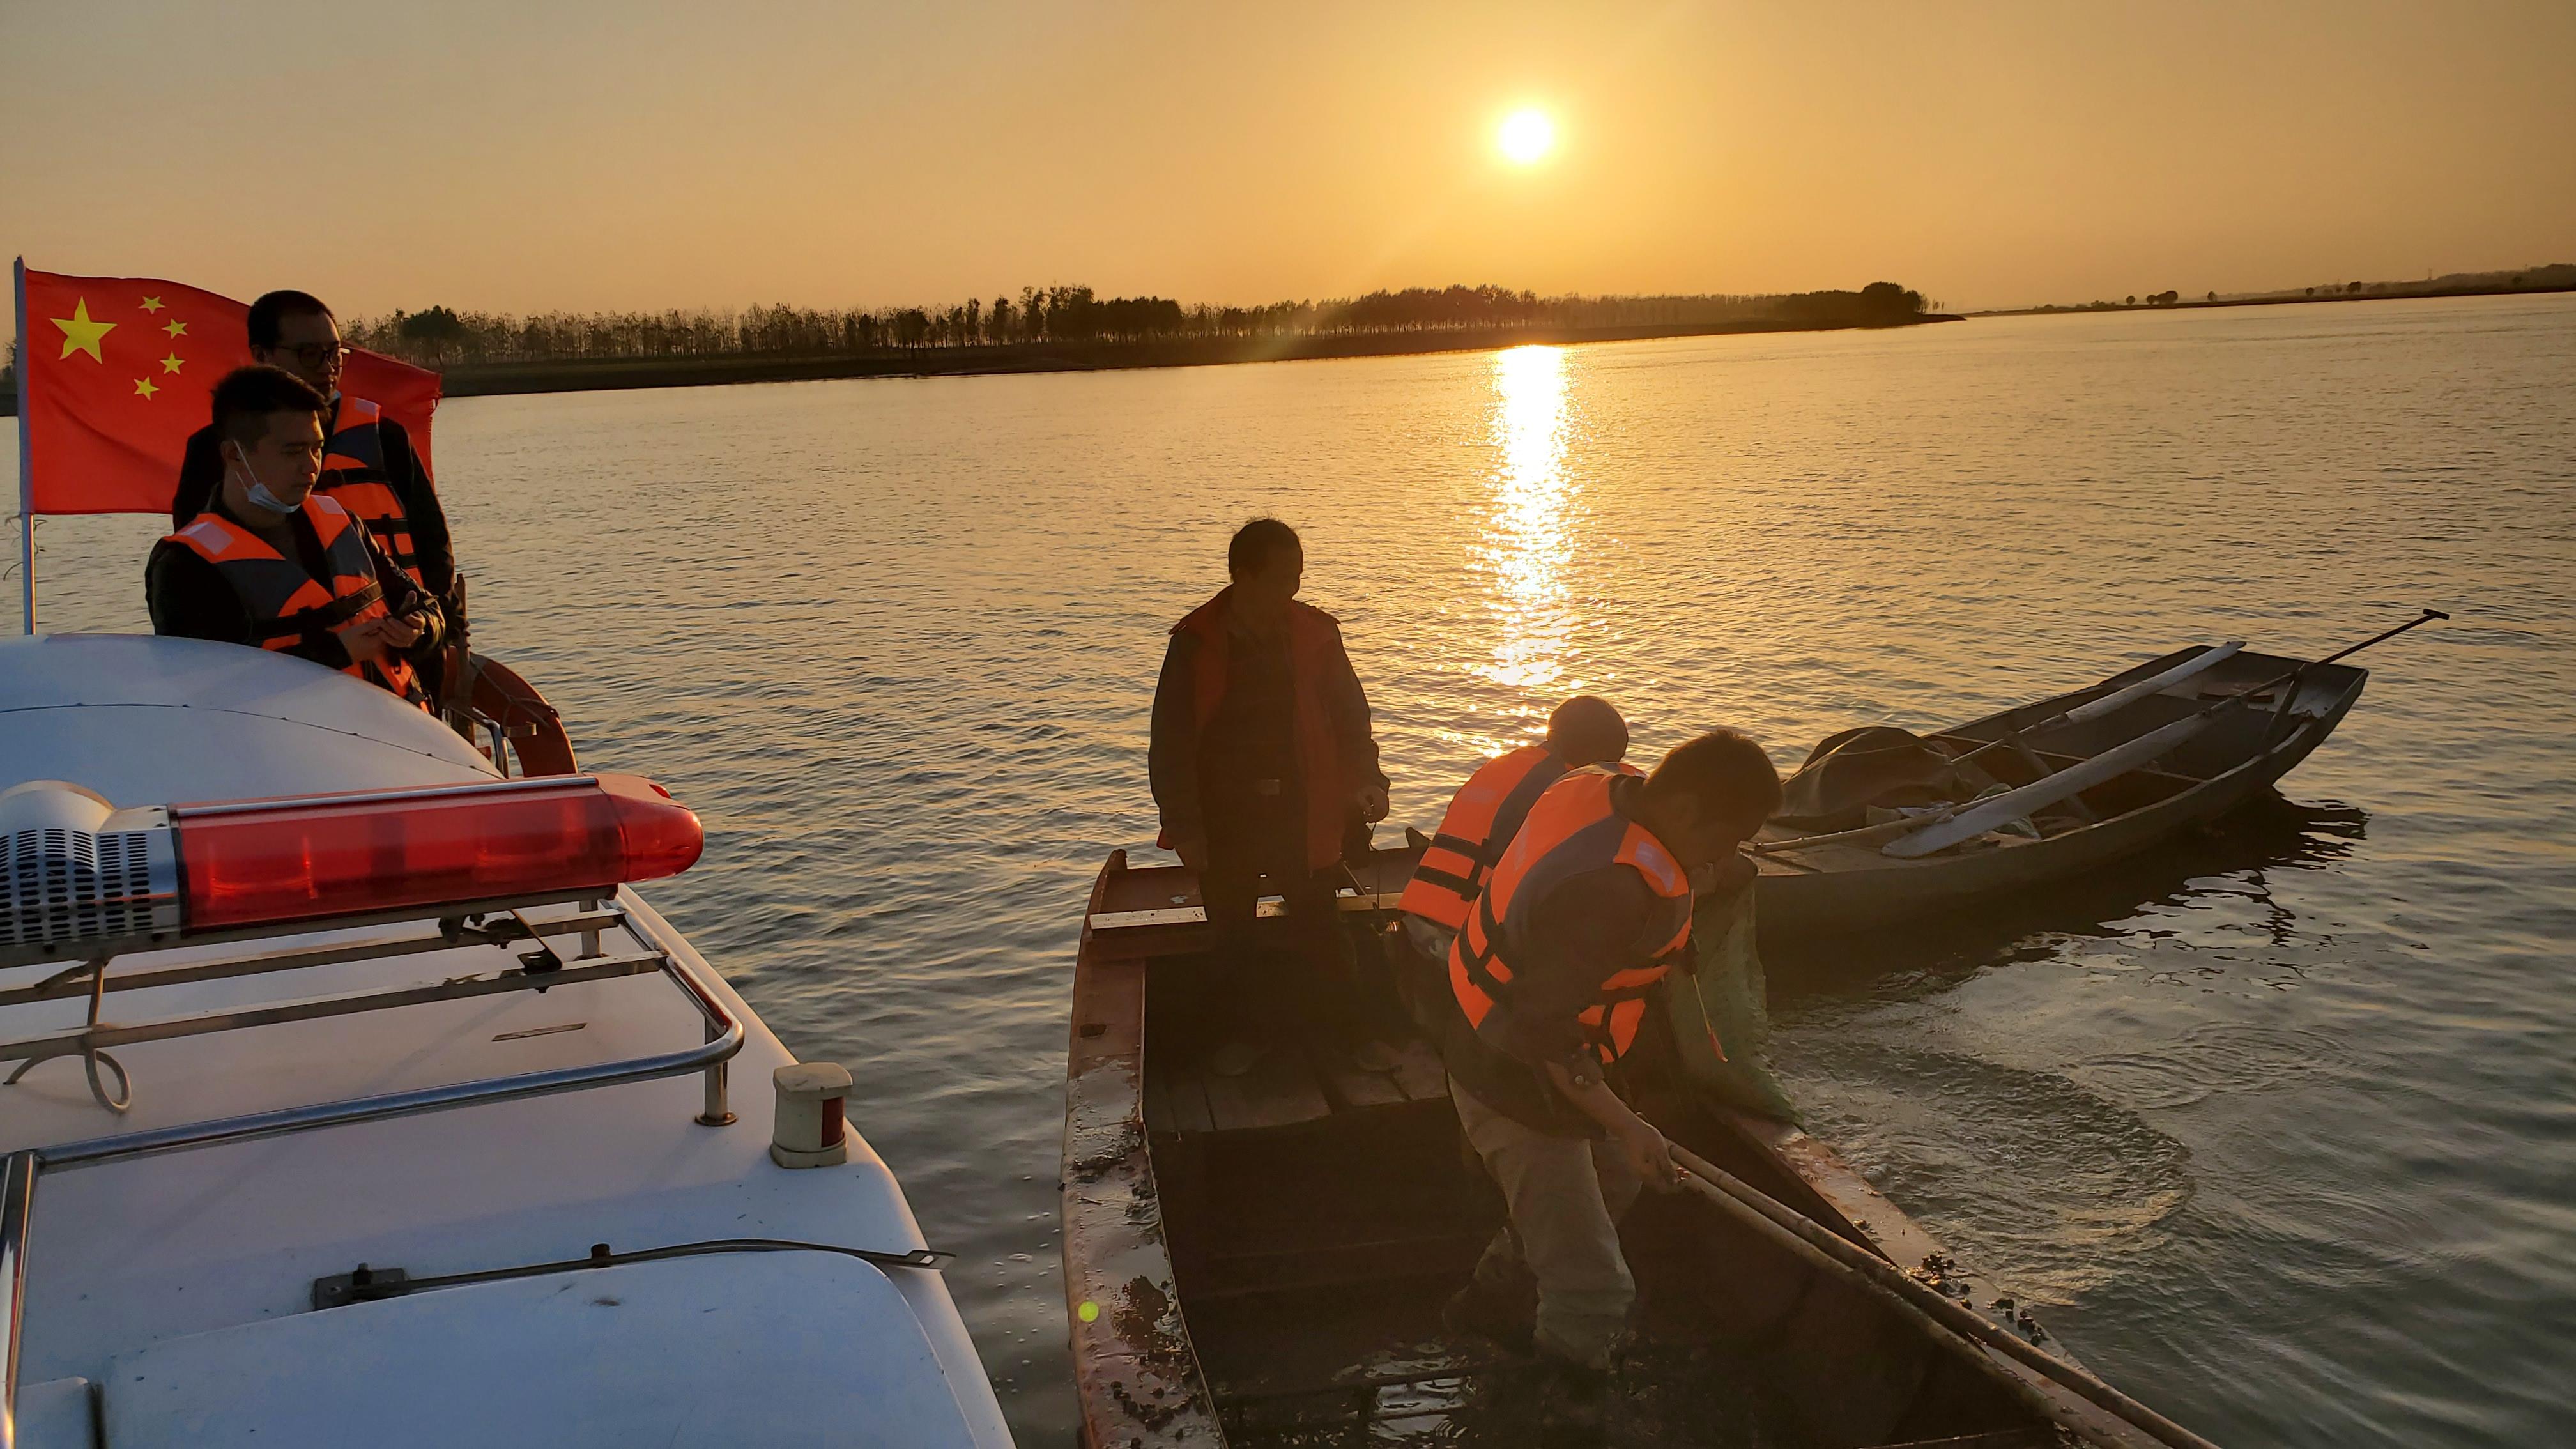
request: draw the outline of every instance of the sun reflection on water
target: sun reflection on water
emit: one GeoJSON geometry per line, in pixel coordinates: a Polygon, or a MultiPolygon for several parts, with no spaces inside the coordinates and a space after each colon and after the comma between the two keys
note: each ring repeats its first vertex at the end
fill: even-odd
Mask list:
{"type": "Polygon", "coordinates": [[[1489,521],[1477,550],[1479,566],[1492,580],[1485,597],[1500,629],[1491,662],[1477,671],[1495,683],[1534,691],[1558,686],[1567,675],[1570,637],[1574,623],[1565,571],[1573,550],[1576,488],[1566,469],[1570,427],[1565,349],[1533,344],[1496,353],[1491,433],[1501,464],[1492,476],[1489,521]]]}

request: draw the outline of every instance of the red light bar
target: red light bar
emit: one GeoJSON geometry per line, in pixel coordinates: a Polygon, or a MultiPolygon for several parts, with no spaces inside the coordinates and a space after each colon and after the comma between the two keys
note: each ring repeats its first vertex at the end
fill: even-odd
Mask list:
{"type": "Polygon", "coordinates": [[[703,832],[697,817],[649,781],[634,775],[605,774],[517,780],[405,791],[170,808],[184,887],[184,929],[200,931],[581,890],[665,877],[686,870],[702,854],[703,832]]]}

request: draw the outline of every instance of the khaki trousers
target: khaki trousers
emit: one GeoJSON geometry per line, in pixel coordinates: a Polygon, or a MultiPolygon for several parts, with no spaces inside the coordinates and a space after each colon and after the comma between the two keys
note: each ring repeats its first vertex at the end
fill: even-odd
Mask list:
{"type": "Polygon", "coordinates": [[[1616,1224],[1634,1202],[1643,1186],[1613,1142],[1551,1135],[1533,1130],[1478,1100],[1453,1077],[1448,1086],[1467,1138],[1502,1191],[1510,1219],[1486,1249],[1474,1272],[1482,1291],[1517,1298],[1534,1279],[1537,1297],[1536,1339],[1542,1350],[1595,1367],[1607,1368],[1636,1294],[1619,1242],[1616,1224]]]}

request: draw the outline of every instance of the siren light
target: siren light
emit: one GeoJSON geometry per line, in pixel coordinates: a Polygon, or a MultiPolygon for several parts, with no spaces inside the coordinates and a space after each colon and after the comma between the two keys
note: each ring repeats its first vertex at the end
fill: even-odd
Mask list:
{"type": "Polygon", "coordinates": [[[613,892],[618,885],[676,875],[697,861],[704,847],[701,822],[657,785],[637,775],[599,774],[114,811],[88,790],[52,781],[8,792],[30,829],[12,832],[0,817],[0,848],[19,834],[50,882],[30,895],[0,890],[0,954],[112,939],[185,936],[459,905],[613,892]]]}

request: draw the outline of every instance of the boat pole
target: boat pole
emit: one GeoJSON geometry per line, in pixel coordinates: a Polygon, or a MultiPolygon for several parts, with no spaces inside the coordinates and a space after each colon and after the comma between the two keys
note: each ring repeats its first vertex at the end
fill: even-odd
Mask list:
{"type": "MultiPolygon", "coordinates": [[[[2351,655],[2431,621],[2448,621],[2451,617],[2447,612],[2427,608],[2415,619],[2370,638],[2325,658],[2301,665],[2276,679],[2272,684],[2294,679],[2308,669],[2338,662],[2351,655]]],[[[2259,687],[2251,693],[2259,693],[2268,685],[2259,687]]]]}
{"type": "Polygon", "coordinates": [[[1803,1246],[1803,1255],[1841,1276],[1897,1299],[1899,1306],[1958,1337],[1996,1351],[2143,1432],[2170,1449],[2219,1449],[2214,1443],[2130,1397],[2080,1367],[2036,1347],[2018,1335],[1911,1278],[1889,1261],[1864,1249],[1673,1143],[1672,1156],[1686,1170],[1685,1185],[1769,1237],[1803,1246]]]}

